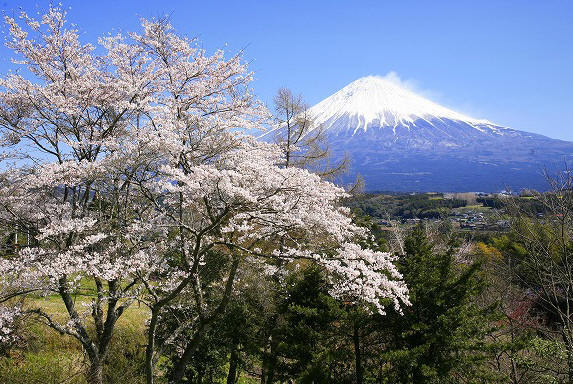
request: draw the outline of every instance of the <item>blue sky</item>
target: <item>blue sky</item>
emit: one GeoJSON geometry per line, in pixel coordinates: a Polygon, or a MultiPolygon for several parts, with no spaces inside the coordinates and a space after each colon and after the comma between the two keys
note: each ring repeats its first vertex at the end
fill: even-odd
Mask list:
{"type": "MultiPolygon", "coordinates": [[[[573,1],[388,1],[207,1],[79,0],[62,2],[64,7],[69,7],[69,20],[78,25],[86,41],[95,41],[96,37],[107,32],[130,31],[138,28],[139,18],[169,15],[178,32],[199,38],[209,52],[221,47],[232,53],[243,49],[256,79],[252,86],[263,101],[270,102],[277,89],[284,86],[303,94],[309,105],[316,103],[357,78],[368,75],[383,75],[393,71],[414,88],[435,101],[464,113],[510,127],[573,141],[573,1]]],[[[0,0],[2,12],[14,16],[21,7],[30,13],[45,10],[49,2],[0,0]]],[[[10,65],[8,49],[0,47],[0,72],[4,73],[10,65]]]]}

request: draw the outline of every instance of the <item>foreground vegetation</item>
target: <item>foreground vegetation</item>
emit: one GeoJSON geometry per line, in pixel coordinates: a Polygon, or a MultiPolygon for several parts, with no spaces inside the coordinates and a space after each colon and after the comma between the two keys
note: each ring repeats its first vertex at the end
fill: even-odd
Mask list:
{"type": "MultiPolygon", "coordinates": [[[[468,243],[467,237],[456,233],[451,226],[429,221],[404,229],[403,237],[392,231],[373,231],[378,235],[370,246],[393,251],[398,257],[397,265],[409,288],[411,305],[398,310],[388,308],[385,316],[329,295],[330,283],[323,270],[310,262],[293,262],[280,274],[261,274],[259,270],[242,270],[230,303],[200,340],[184,372],[189,383],[269,383],[290,381],[307,383],[569,383],[567,324],[562,322],[565,301],[561,291],[553,291],[553,298],[542,296],[550,287],[536,276],[541,270],[529,238],[524,236],[530,227],[544,232],[542,241],[549,246],[565,240],[568,253],[572,244],[557,231],[560,220],[542,218],[519,205],[519,198],[514,198],[512,231],[490,235],[468,243]]],[[[85,383],[82,349],[69,339],[63,339],[38,324],[20,327],[18,341],[4,350],[0,363],[0,381],[8,383],[85,383]]],[[[104,374],[105,383],[145,382],[145,329],[140,321],[150,317],[146,307],[131,307],[118,325],[104,374]]],[[[560,213],[570,215],[573,211],[571,192],[566,191],[539,195],[536,199],[547,208],[546,214],[560,206],[560,213]]],[[[174,306],[160,326],[159,338],[169,338],[188,314],[184,306],[174,306]]],[[[180,348],[176,342],[162,353],[158,382],[167,382],[180,348]]],[[[563,264],[558,263],[555,270],[543,270],[559,281],[557,289],[565,286],[563,264]]],[[[66,311],[54,298],[35,297],[30,304],[37,300],[48,301],[54,314],[66,311]]],[[[225,261],[220,259],[208,273],[217,276],[225,261]]],[[[368,216],[361,216],[361,225],[377,226],[368,216]]],[[[559,250],[555,248],[549,256],[555,263],[559,261],[559,250]]],[[[88,293],[76,300],[87,302],[91,299],[88,293]]]]}

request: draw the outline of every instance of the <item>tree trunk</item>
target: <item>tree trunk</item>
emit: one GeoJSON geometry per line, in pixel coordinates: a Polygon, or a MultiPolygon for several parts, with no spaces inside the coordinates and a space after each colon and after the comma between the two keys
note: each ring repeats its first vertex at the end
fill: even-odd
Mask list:
{"type": "Polygon", "coordinates": [[[573,384],[573,350],[571,350],[571,346],[567,344],[567,363],[568,373],[567,371],[568,376],[567,381],[569,384],[573,384]]]}
{"type": "Polygon", "coordinates": [[[155,333],[157,325],[158,316],[157,313],[158,311],[153,308],[150,322],[148,328],[148,337],[145,356],[145,366],[146,380],[146,384],[154,384],[154,365],[153,361],[155,350],[155,333]]]}
{"type": "Polygon", "coordinates": [[[195,351],[195,347],[199,340],[199,332],[195,334],[195,335],[188,344],[181,358],[174,365],[171,383],[179,383],[183,382],[187,365],[191,360],[192,356],[195,351]]]}
{"type": "Polygon", "coordinates": [[[101,361],[96,361],[98,362],[91,362],[87,376],[87,382],[90,384],[103,384],[103,365],[101,361]]]}
{"type": "Polygon", "coordinates": [[[266,368],[268,363],[267,362],[268,360],[267,347],[266,343],[265,343],[262,356],[261,369],[260,384],[265,384],[266,382],[266,368]]]}
{"type": "Polygon", "coordinates": [[[268,362],[267,372],[267,376],[264,384],[272,384],[274,381],[275,371],[277,359],[277,353],[276,348],[277,350],[278,342],[277,337],[271,336],[270,351],[268,362]]]}
{"type": "Polygon", "coordinates": [[[573,344],[571,334],[568,329],[567,324],[561,332],[561,335],[566,348],[567,358],[568,374],[567,383],[573,384],[573,344]]]}
{"type": "Polygon", "coordinates": [[[227,384],[235,384],[237,375],[237,370],[239,357],[238,348],[238,343],[234,340],[233,345],[231,351],[229,364],[229,368],[227,378],[227,384]]]}
{"type": "Polygon", "coordinates": [[[211,323],[218,318],[225,309],[229,301],[235,277],[238,267],[240,259],[235,254],[233,261],[225,287],[224,295],[217,307],[209,317],[199,322],[195,334],[188,343],[181,357],[174,365],[172,380],[173,383],[182,383],[187,365],[190,361],[201,338],[204,332],[209,328],[211,323]]]}
{"type": "Polygon", "coordinates": [[[355,358],[356,382],[358,384],[363,384],[362,369],[362,359],[360,347],[360,342],[359,327],[357,322],[355,321],[353,329],[353,339],[355,358]]]}
{"type": "MultiPolygon", "coordinates": [[[[59,293],[71,320],[75,320],[74,328],[77,333],[76,337],[82,345],[89,359],[89,366],[86,379],[89,384],[103,384],[103,366],[107,350],[112,337],[115,324],[117,319],[121,314],[116,313],[115,306],[118,299],[109,299],[108,304],[107,316],[104,323],[104,316],[102,311],[96,310],[92,313],[96,327],[96,337],[92,338],[82,323],[79,315],[76,309],[74,300],[68,289],[68,284],[66,276],[59,279],[59,293]]],[[[115,292],[115,282],[108,282],[109,292],[115,292]]]]}

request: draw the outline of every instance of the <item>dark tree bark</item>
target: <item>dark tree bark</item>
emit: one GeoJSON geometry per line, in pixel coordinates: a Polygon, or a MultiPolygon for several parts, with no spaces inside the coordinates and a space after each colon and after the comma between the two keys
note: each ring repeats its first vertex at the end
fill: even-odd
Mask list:
{"type": "Polygon", "coordinates": [[[227,384],[235,384],[237,377],[237,371],[239,360],[238,341],[234,339],[230,355],[228,375],[227,376],[227,384]]]}
{"type": "Polygon", "coordinates": [[[180,359],[175,363],[172,375],[171,382],[177,384],[182,383],[185,375],[185,370],[193,355],[204,332],[211,324],[225,309],[229,301],[240,259],[238,255],[234,255],[233,261],[225,287],[225,290],[222,298],[218,305],[208,317],[204,317],[199,323],[193,337],[189,341],[180,359]]]}
{"type": "Polygon", "coordinates": [[[87,380],[89,384],[102,384],[103,382],[103,364],[101,364],[101,362],[94,363],[96,362],[91,362],[87,376],[87,380]]]}
{"type": "Polygon", "coordinates": [[[277,351],[278,341],[276,337],[271,337],[270,350],[266,372],[267,371],[266,377],[265,384],[272,384],[275,379],[275,371],[277,360],[277,351]]]}
{"type": "Polygon", "coordinates": [[[69,335],[75,338],[80,342],[86,353],[88,361],[87,381],[91,384],[103,384],[103,367],[112,337],[116,322],[130,303],[125,303],[119,306],[117,297],[118,285],[117,281],[108,281],[107,283],[109,292],[107,310],[105,314],[102,308],[103,298],[103,283],[96,278],[97,297],[92,304],[92,315],[95,326],[95,337],[89,334],[80,316],[75,307],[74,299],[68,288],[68,282],[66,277],[62,277],[59,281],[59,294],[65,306],[69,316],[73,323],[73,331],[64,328],[52,319],[50,315],[39,309],[29,311],[38,315],[46,321],[48,326],[54,329],[60,333],[69,335]]]}

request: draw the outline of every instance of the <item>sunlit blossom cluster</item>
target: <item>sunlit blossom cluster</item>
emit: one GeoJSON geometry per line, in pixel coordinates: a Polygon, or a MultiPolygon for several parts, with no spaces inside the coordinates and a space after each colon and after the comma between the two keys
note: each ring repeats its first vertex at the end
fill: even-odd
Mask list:
{"type": "Polygon", "coordinates": [[[13,342],[17,340],[18,336],[15,332],[15,328],[14,326],[18,319],[21,314],[20,308],[16,307],[0,307],[0,346],[4,345],[8,345],[13,342]]]}

